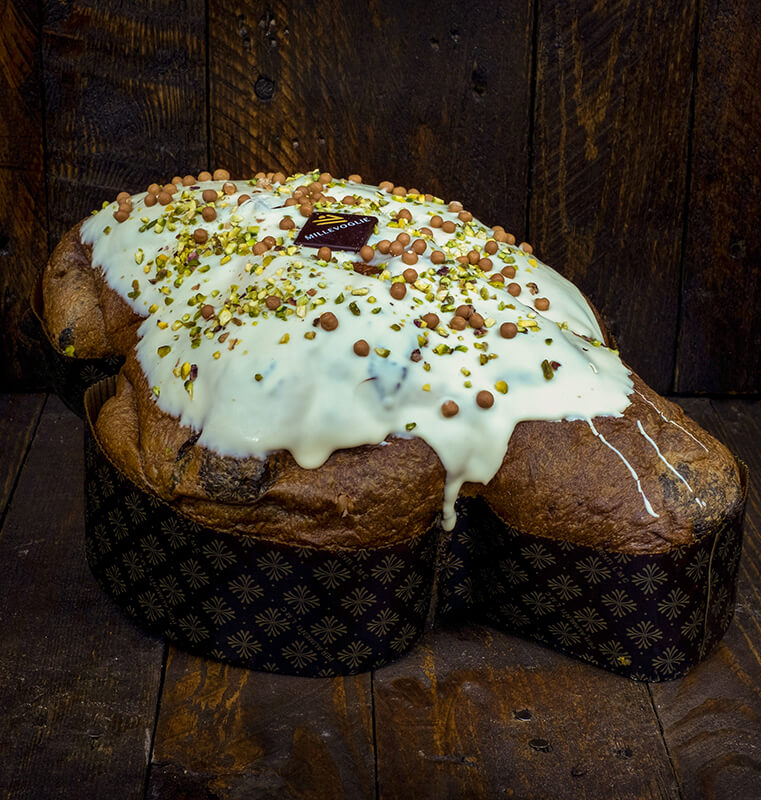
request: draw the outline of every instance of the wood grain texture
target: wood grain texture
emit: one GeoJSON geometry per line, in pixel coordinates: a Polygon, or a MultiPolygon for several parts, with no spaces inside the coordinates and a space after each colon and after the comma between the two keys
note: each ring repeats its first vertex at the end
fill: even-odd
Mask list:
{"type": "Polygon", "coordinates": [[[36,3],[11,0],[0,5],[0,176],[0,194],[4,199],[0,230],[0,315],[5,333],[0,346],[0,387],[30,390],[42,388],[45,382],[40,368],[40,346],[29,310],[28,298],[37,274],[47,258],[47,231],[43,143],[42,88],[39,52],[39,13],[36,3]]]}
{"type": "Polygon", "coordinates": [[[44,395],[17,395],[0,395],[0,442],[2,446],[2,456],[0,460],[0,519],[1,521],[9,501],[20,470],[28,451],[44,402],[44,395]]]}
{"type": "Polygon", "coordinates": [[[738,1],[706,0],[701,6],[691,177],[675,390],[689,392],[761,392],[761,350],[756,346],[761,334],[761,317],[757,312],[761,299],[761,102],[761,49],[758,42],[761,25],[761,4],[738,1]]]}
{"type": "Polygon", "coordinates": [[[671,389],[679,293],[679,270],[686,186],[692,58],[696,15],[695,2],[674,4],[629,0],[613,4],[584,0],[575,3],[540,3],[530,236],[537,254],[576,283],[595,303],[612,329],[625,359],[649,384],[662,393],[671,389]]]}
{"type": "Polygon", "coordinates": [[[678,798],[678,791],[645,685],[634,683],[486,627],[470,624],[459,628],[442,628],[428,635],[408,656],[374,673],[376,720],[379,798],[430,797],[439,799],[515,797],[524,798],[678,798]]]}
{"type": "Polygon", "coordinates": [[[488,0],[466,4],[443,0],[432,3],[374,2],[279,2],[246,6],[226,0],[210,4],[210,136],[212,160],[239,175],[281,169],[288,173],[318,167],[340,177],[359,172],[369,183],[390,180],[450,199],[459,198],[487,223],[512,226],[523,236],[527,180],[532,19],[531,0],[506,4],[488,0]]]}
{"type": "Polygon", "coordinates": [[[164,646],[135,627],[111,602],[89,573],[84,554],[82,423],[55,398],[48,399],[0,534],[0,707],[4,712],[0,731],[0,797],[16,800],[43,798],[142,798],[148,751],[154,721],[164,646]]]}
{"type": "Polygon", "coordinates": [[[689,414],[725,443],[750,466],[750,481],[743,552],[740,564],[737,605],[734,619],[727,633],[713,654],[682,680],[652,685],[651,689],[668,748],[675,765],[685,800],[756,800],[761,794],[761,618],[761,401],[688,399],[678,401],[689,414]]]}
{"type": "Polygon", "coordinates": [[[254,672],[187,655],[172,648],[167,667],[147,795],[152,800],[236,800],[240,798],[326,800],[342,798],[373,798],[374,789],[370,675],[330,679],[308,679],[254,672]]]}
{"type": "Polygon", "coordinates": [[[152,0],[142,3],[84,0],[47,0],[42,39],[46,103],[46,134],[51,244],[55,244],[65,230],[123,189],[138,192],[154,181],[203,170],[207,162],[205,76],[205,5],[203,0],[152,0]]]}

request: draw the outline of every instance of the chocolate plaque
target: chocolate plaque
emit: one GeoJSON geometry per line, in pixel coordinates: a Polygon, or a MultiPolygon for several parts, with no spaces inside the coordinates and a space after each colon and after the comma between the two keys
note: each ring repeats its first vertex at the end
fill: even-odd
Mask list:
{"type": "Polygon", "coordinates": [[[378,221],[376,217],[367,215],[337,213],[324,211],[318,211],[311,214],[295,240],[296,245],[318,248],[325,246],[337,250],[357,252],[366,244],[378,221]]]}

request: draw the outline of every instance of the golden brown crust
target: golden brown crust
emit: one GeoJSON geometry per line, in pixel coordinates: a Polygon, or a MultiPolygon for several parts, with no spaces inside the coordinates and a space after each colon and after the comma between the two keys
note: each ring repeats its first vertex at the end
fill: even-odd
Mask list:
{"type": "MultiPolygon", "coordinates": [[[[50,333],[63,351],[70,343],[78,356],[128,355],[114,396],[103,406],[96,428],[106,453],[141,487],[154,492],[203,525],[278,541],[336,547],[381,546],[421,533],[433,524],[442,506],[445,473],[434,451],[421,439],[390,438],[382,444],[335,452],[318,470],[303,470],[286,451],[275,452],[265,460],[222,457],[199,444],[195,433],[159,410],[133,350],[140,318],[105,283],[100,270],[91,268],[91,249],[80,242],[78,225],[59,243],[44,274],[45,319],[50,333]]],[[[504,522],[526,533],[622,552],[662,552],[688,543],[722,522],[741,501],[740,477],[735,460],[727,449],[634,375],[635,392],[623,416],[595,418],[592,426],[584,421],[521,421],[514,431],[501,468],[487,486],[468,484],[463,493],[481,496],[504,522]]]]}
{"type": "Polygon", "coordinates": [[[92,249],[80,240],[80,223],[64,235],[55,249],[43,273],[42,284],[44,322],[50,342],[61,352],[81,358],[97,358],[126,354],[136,343],[137,330],[142,318],[135,314],[118,294],[106,284],[102,270],[92,268],[92,249]]]}

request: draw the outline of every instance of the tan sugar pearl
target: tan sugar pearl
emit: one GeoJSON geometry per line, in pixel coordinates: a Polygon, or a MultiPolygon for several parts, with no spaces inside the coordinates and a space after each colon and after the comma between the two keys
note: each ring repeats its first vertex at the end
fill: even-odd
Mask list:
{"type": "Polygon", "coordinates": [[[344,205],[352,206],[357,204],[357,199],[351,195],[347,195],[342,199],[341,203],[344,205]]]}
{"type": "Polygon", "coordinates": [[[415,252],[407,251],[403,253],[402,259],[405,264],[412,265],[416,264],[418,260],[418,256],[415,252]]]}
{"type": "Polygon", "coordinates": [[[468,319],[468,323],[471,327],[475,329],[481,329],[484,325],[484,316],[476,312],[472,313],[468,319]]]}
{"type": "Polygon", "coordinates": [[[511,265],[506,265],[508,266],[503,267],[501,271],[502,275],[507,278],[511,278],[515,277],[516,272],[515,267],[511,265]]]}
{"type": "Polygon", "coordinates": [[[458,213],[458,219],[464,222],[468,222],[472,221],[473,217],[472,213],[464,210],[458,213]]]}
{"type": "Polygon", "coordinates": [[[173,196],[177,191],[177,186],[172,182],[164,185],[163,190],[173,196]]]}
{"type": "Polygon", "coordinates": [[[183,184],[183,178],[179,176],[175,175],[171,180],[171,184],[176,185],[178,184],[181,185],[183,184]]]}
{"type": "Polygon", "coordinates": [[[390,290],[390,294],[393,299],[399,300],[403,299],[407,291],[405,283],[397,282],[391,284],[390,290]]]}
{"type": "Polygon", "coordinates": [[[212,206],[207,206],[202,209],[201,215],[203,219],[208,222],[211,222],[215,220],[217,216],[216,210],[212,206]]]}
{"type": "Polygon", "coordinates": [[[500,327],[500,333],[503,338],[510,339],[514,338],[518,332],[517,326],[511,322],[505,322],[500,327]]]}
{"type": "Polygon", "coordinates": [[[235,183],[228,181],[223,184],[222,191],[227,195],[231,195],[237,192],[237,187],[235,183]]]}
{"type": "Polygon", "coordinates": [[[275,295],[270,295],[265,299],[265,303],[266,307],[270,310],[275,310],[280,307],[281,303],[281,299],[275,295]]]}
{"type": "Polygon", "coordinates": [[[293,220],[290,216],[285,216],[280,222],[278,227],[282,230],[290,230],[294,228],[295,224],[293,220]]]}
{"type": "Polygon", "coordinates": [[[439,324],[440,321],[438,316],[434,313],[430,312],[422,316],[422,320],[426,323],[427,327],[431,329],[435,329],[439,324]]]}
{"type": "Polygon", "coordinates": [[[407,283],[413,283],[418,280],[419,274],[415,269],[409,268],[404,270],[402,274],[404,278],[407,283]]]}
{"type": "Polygon", "coordinates": [[[238,198],[237,203],[239,206],[241,205],[245,202],[251,199],[249,194],[241,194],[238,198]]]}
{"type": "Polygon", "coordinates": [[[509,244],[514,245],[516,241],[515,235],[508,233],[505,236],[505,241],[509,244]]]}
{"type": "Polygon", "coordinates": [[[404,232],[397,234],[397,239],[405,248],[410,244],[411,238],[409,234],[404,232]]]}
{"type": "Polygon", "coordinates": [[[365,262],[369,262],[374,258],[375,252],[372,247],[368,245],[365,245],[360,248],[359,255],[365,262]]]}
{"type": "Polygon", "coordinates": [[[498,250],[498,246],[495,240],[490,240],[485,243],[484,250],[488,255],[494,255],[498,250]]]}
{"type": "Polygon", "coordinates": [[[288,207],[291,206],[297,205],[299,204],[297,200],[292,197],[288,197],[285,201],[284,205],[288,207]]]}
{"type": "Polygon", "coordinates": [[[406,196],[407,192],[406,188],[402,186],[394,186],[394,187],[391,193],[395,196],[406,196]]]}
{"type": "Polygon", "coordinates": [[[212,189],[205,189],[202,193],[202,200],[206,203],[212,203],[217,201],[218,195],[216,190],[212,189]]]}
{"type": "Polygon", "coordinates": [[[127,191],[123,191],[116,195],[116,199],[117,203],[121,203],[123,201],[131,201],[131,196],[127,191]]]}
{"type": "Polygon", "coordinates": [[[449,418],[455,416],[459,411],[459,406],[453,401],[449,400],[442,404],[441,409],[443,416],[449,418]]]}
{"type": "Polygon", "coordinates": [[[362,183],[362,177],[358,174],[353,174],[348,177],[348,181],[354,183],[362,183]]]}
{"type": "Polygon", "coordinates": [[[335,330],[338,326],[338,320],[335,315],[331,312],[325,312],[319,316],[320,325],[323,329],[327,331],[335,330]]]}
{"type": "Polygon", "coordinates": [[[463,317],[456,315],[450,320],[449,326],[456,330],[464,330],[467,326],[467,321],[463,317]]]}
{"type": "Polygon", "coordinates": [[[467,304],[463,304],[458,306],[455,312],[456,315],[466,320],[475,312],[472,306],[467,304]]]}
{"type": "Polygon", "coordinates": [[[506,243],[508,239],[507,235],[502,231],[494,231],[494,238],[497,242],[506,243]]]}
{"type": "Polygon", "coordinates": [[[204,319],[208,321],[214,316],[214,309],[213,305],[209,304],[204,304],[201,308],[201,314],[204,319]]]}
{"type": "Polygon", "coordinates": [[[487,409],[492,407],[494,403],[494,397],[492,393],[486,390],[482,390],[477,393],[476,400],[478,406],[482,408],[487,409]]]}
{"type": "Polygon", "coordinates": [[[385,255],[389,253],[391,243],[387,238],[378,242],[376,246],[378,251],[382,254],[385,255]]]}
{"type": "Polygon", "coordinates": [[[129,212],[123,208],[119,208],[113,215],[117,222],[121,223],[127,220],[129,216],[129,212]]]}
{"type": "Polygon", "coordinates": [[[532,254],[533,250],[532,246],[528,243],[524,241],[525,242],[521,242],[519,246],[521,250],[522,250],[528,254],[532,254]]]}
{"type": "Polygon", "coordinates": [[[254,246],[252,250],[254,255],[261,255],[265,253],[268,248],[264,242],[257,242],[254,246]]]}
{"type": "Polygon", "coordinates": [[[201,228],[194,229],[193,235],[194,241],[200,244],[205,243],[208,239],[208,233],[205,229],[201,228]]]}
{"type": "Polygon", "coordinates": [[[438,228],[442,227],[443,222],[443,218],[439,215],[435,215],[431,218],[430,223],[433,228],[438,228]]]}
{"type": "Polygon", "coordinates": [[[543,297],[539,297],[535,299],[534,304],[535,308],[540,311],[544,311],[548,310],[550,306],[550,302],[548,298],[543,297]]]}
{"type": "Polygon", "coordinates": [[[390,244],[389,249],[389,253],[393,256],[400,256],[404,251],[404,246],[401,241],[396,240],[390,244]]]}
{"type": "Polygon", "coordinates": [[[448,206],[448,210],[454,213],[459,212],[463,210],[463,206],[461,202],[457,201],[451,201],[448,206]]]}
{"type": "Polygon", "coordinates": [[[442,224],[441,229],[446,233],[454,233],[456,229],[456,224],[452,221],[448,220],[442,224]]]}
{"type": "Polygon", "coordinates": [[[210,172],[206,171],[203,171],[199,173],[197,180],[200,182],[212,180],[212,176],[210,172]]]}
{"type": "Polygon", "coordinates": [[[332,257],[332,251],[328,246],[323,246],[318,249],[317,254],[318,258],[322,260],[329,261],[332,257]]]}
{"type": "Polygon", "coordinates": [[[147,192],[150,194],[157,195],[161,191],[161,187],[156,183],[151,183],[147,189],[147,192]]]}
{"type": "Polygon", "coordinates": [[[268,248],[268,249],[274,247],[277,243],[274,237],[269,235],[263,238],[262,241],[268,248]]]}
{"type": "Polygon", "coordinates": [[[412,244],[412,249],[416,254],[421,255],[425,252],[427,246],[426,242],[422,239],[416,239],[412,244]]]}
{"type": "Polygon", "coordinates": [[[430,228],[426,227],[422,227],[418,230],[420,230],[420,234],[426,236],[431,236],[434,234],[433,233],[430,228]]]}
{"type": "Polygon", "coordinates": [[[324,185],[329,183],[332,181],[332,177],[331,173],[327,172],[322,172],[319,177],[319,182],[324,185]]]}
{"type": "Polygon", "coordinates": [[[182,183],[185,186],[190,186],[196,184],[196,178],[192,175],[188,175],[183,176],[182,183]]]}
{"type": "Polygon", "coordinates": [[[286,180],[286,175],[282,172],[279,171],[274,173],[272,177],[272,182],[274,183],[283,184],[286,180]]]}
{"type": "Polygon", "coordinates": [[[468,262],[473,265],[477,264],[480,259],[480,255],[477,250],[472,250],[467,253],[468,262]]]}
{"type": "Polygon", "coordinates": [[[397,215],[397,219],[404,219],[409,222],[413,221],[412,220],[412,216],[408,209],[402,209],[397,215]]]}
{"type": "Polygon", "coordinates": [[[435,264],[440,264],[444,262],[446,258],[444,252],[439,250],[434,250],[430,256],[430,260],[435,264]]]}
{"type": "Polygon", "coordinates": [[[515,297],[519,296],[521,293],[521,287],[518,283],[512,282],[507,286],[508,293],[515,297]]]}
{"type": "Polygon", "coordinates": [[[305,186],[300,186],[295,188],[292,193],[292,197],[298,199],[302,199],[307,196],[309,192],[305,186]]]}
{"type": "Polygon", "coordinates": [[[355,342],[353,346],[353,350],[355,354],[361,357],[365,357],[369,355],[370,348],[368,343],[365,339],[360,339],[355,342]]]}
{"type": "Polygon", "coordinates": [[[169,204],[172,200],[172,196],[166,191],[162,190],[158,195],[158,200],[161,205],[165,205],[169,204]]]}
{"type": "Polygon", "coordinates": [[[504,278],[499,272],[489,276],[489,283],[497,283],[504,284],[504,278]]]}
{"type": "Polygon", "coordinates": [[[216,169],[213,174],[213,180],[218,181],[226,181],[230,179],[230,174],[227,170],[223,169],[216,169]]]}
{"type": "Polygon", "coordinates": [[[299,208],[300,214],[304,217],[309,217],[313,210],[312,204],[304,203],[299,208]]]}
{"type": "Polygon", "coordinates": [[[147,194],[144,200],[144,204],[148,207],[154,206],[157,202],[157,196],[152,194],[147,194]]]}
{"type": "Polygon", "coordinates": [[[384,191],[391,192],[394,188],[394,184],[389,181],[384,181],[379,184],[379,189],[384,191]]]}
{"type": "Polygon", "coordinates": [[[314,181],[308,185],[308,191],[312,194],[318,193],[322,194],[323,184],[318,181],[314,181]]]}
{"type": "Polygon", "coordinates": [[[481,258],[478,262],[478,266],[485,272],[490,271],[493,267],[493,263],[491,259],[487,258],[481,258]]]}

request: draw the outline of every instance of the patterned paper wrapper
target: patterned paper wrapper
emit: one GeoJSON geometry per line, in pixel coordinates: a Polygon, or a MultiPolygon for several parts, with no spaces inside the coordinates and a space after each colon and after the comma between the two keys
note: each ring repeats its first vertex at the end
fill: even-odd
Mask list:
{"type": "Polygon", "coordinates": [[[30,297],[31,309],[39,324],[42,332],[41,339],[46,372],[50,379],[54,389],[67,407],[81,418],[85,418],[84,403],[84,395],[89,386],[117,373],[124,361],[123,357],[115,356],[104,358],[80,358],[68,356],[61,352],[51,338],[44,321],[42,287],[42,275],[37,280],[30,297]]]}
{"type": "MultiPolygon", "coordinates": [[[[134,484],[111,463],[99,445],[92,425],[101,406],[114,393],[114,377],[91,387],[84,398],[89,424],[86,439],[86,552],[91,569],[106,591],[134,618],[183,649],[253,669],[308,676],[352,674],[380,666],[401,656],[434,620],[458,614],[484,619],[498,627],[635,680],[662,681],[680,676],[706,656],[727,629],[733,615],[737,571],[741,550],[743,508],[693,545],[653,555],[613,553],[524,534],[507,527],[479,500],[458,500],[458,523],[451,533],[437,527],[390,547],[361,549],[322,549],[278,543],[202,527],[134,484]]],[[[745,487],[748,470],[740,464],[745,487]]]]}

